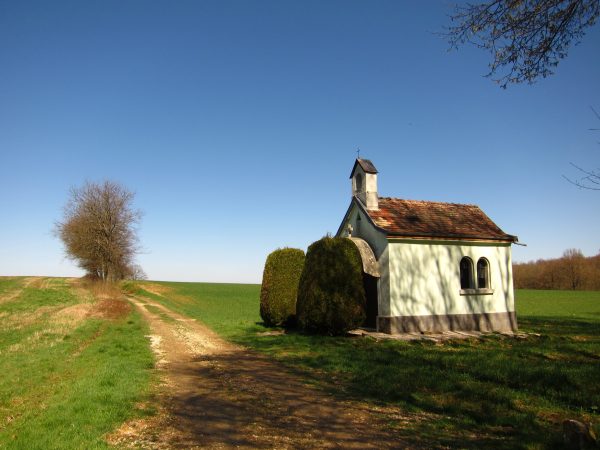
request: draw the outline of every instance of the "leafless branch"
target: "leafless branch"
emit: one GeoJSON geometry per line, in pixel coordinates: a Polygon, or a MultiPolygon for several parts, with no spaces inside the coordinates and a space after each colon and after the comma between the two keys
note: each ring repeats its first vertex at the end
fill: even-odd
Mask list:
{"type": "MultiPolygon", "coordinates": [[[[583,168],[571,162],[571,166],[572,166],[579,171],[581,175],[580,178],[574,180],[564,175],[563,176],[567,181],[576,186],[582,189],[595,190],[600,190],[600,169],[592,170],[583,169],[583,168]]],[[[590,108],[596,117],[600,120],[600,116],[591,105],[590,108]]],[[[598,129],[588,129],[594,131],[598,131],[598,129]]]]}
{"type": "Polygon", "coordinates": [[[551,75],[560,61],[567,56],[570,45],[578,43],[583,38],[586,29],[595,23],[600,13],[600,0],[488,0],[487,2],[456,7],[451,19],[455,25],[449,26],[444,34],[452,49],[467,43],[489,51],[493,58],[487,75],[504,88],[513,83],[532,83],[539,79],[551,75]]]}

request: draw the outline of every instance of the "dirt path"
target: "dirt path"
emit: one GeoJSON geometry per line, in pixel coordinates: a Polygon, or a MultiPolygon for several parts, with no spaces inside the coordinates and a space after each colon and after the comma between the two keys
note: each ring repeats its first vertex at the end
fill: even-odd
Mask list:
{"type": "Polygon", "coordinates": [[[152,334],[151,341],[159,361],[158,365],[163,383],[158,399],[159,413],[152,418],[128,422],[109,438],[110,442],[119,446],[149,448],[405,448],[406,444],[400,441],[384,427],[384,419],[377,411],[361,404],[337,400],[307,385],[276,363],[263,356],[226,342],[199,322],[177,314],[159,304],[147,299],[129,298],[149,322],[152,334]]]}

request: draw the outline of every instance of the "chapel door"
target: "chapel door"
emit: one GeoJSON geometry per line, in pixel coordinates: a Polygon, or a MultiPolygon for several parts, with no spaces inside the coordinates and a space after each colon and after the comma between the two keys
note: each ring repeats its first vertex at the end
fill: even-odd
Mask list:
{"type": "Polygon", "coordinates": [[[378,297],[377,286],[378,278],[370,275],[363,272],[363,281],[366,299],[366,318],[364,326],[367,328],[376,328],[376,323],[378,312],[378,297]]]}

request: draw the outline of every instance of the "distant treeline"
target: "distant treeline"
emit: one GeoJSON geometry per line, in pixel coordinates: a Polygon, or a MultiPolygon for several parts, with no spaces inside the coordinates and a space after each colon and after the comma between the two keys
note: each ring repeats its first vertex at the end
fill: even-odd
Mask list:
{"type": "Polygon", "coordinates": [[[585,257],[579,249],[570,249],[565,251],[561,258],[545,260],[541,259],[534,262],[513,264],[513,271],[515,288],[522,289],[552,289],[575,290],[600,290],[600,253],[592,257],[585,257]]]}

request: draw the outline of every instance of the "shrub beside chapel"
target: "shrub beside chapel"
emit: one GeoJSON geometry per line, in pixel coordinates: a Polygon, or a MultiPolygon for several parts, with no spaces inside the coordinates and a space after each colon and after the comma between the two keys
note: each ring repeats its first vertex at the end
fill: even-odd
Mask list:
{"type": "Polygon", "coordinates": [[[298,287],[305,260],[305,254],[303,250],[292,248],[274,250],[267,258],[264,268],[260,299],[260,314],[266,326],[289,326],[295,323],[298,287]]]}
{"type": "Polygon", "coordinates": [[[365,293],[363,285],[361,256],[355,244],[350,239],[325,237],[309,246],[298,290],[298,298],[296,308],[297,317],[299,326],[305,331],[334,335],[339,335],[363,325],[365,318],[365,293]]]}

